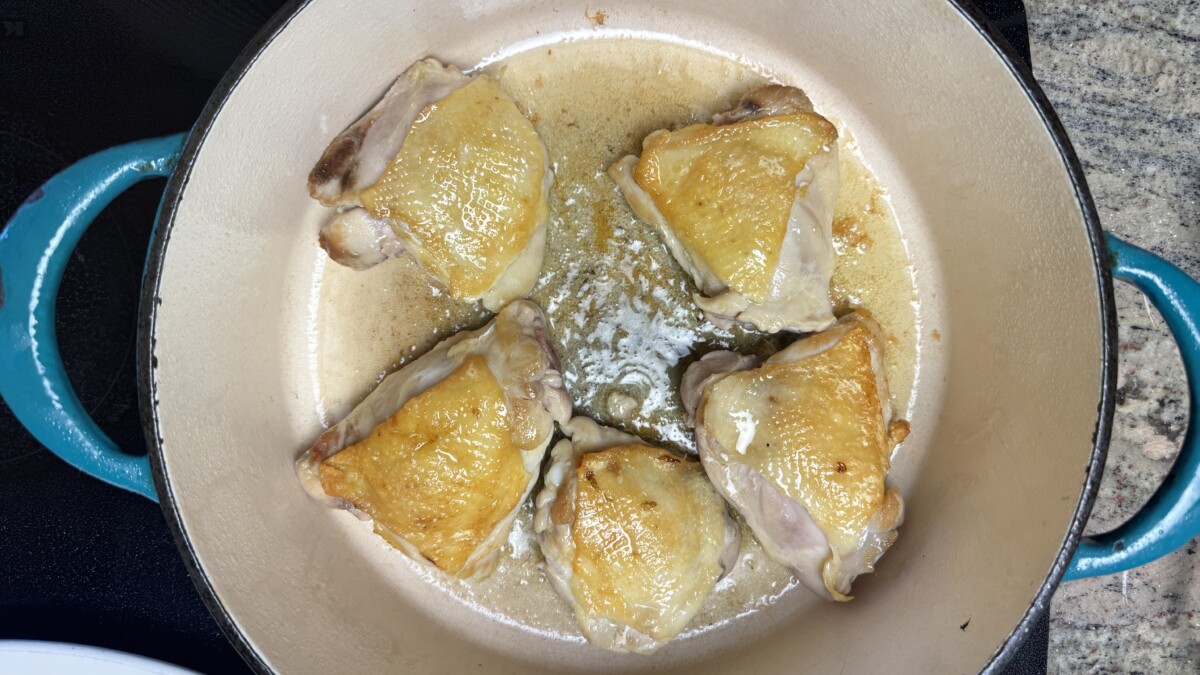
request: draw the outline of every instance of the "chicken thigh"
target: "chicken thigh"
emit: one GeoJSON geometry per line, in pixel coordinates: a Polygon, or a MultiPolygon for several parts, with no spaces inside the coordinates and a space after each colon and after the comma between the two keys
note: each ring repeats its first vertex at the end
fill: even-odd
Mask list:
{"type": "Polygon", "coordinates": [[[651,652],[680,633],[698,612],[719,578],[729,571],[737,560],[740,532],[697,462],[648,445],[635,437],[577,416],[564,429],[570,438],[555,445],[536,504],[535,528],[546,562],[546,571],[554,587],[572,608],[583,633],[595,645],[617,651],[651,652]]]}
{"type": "Polygon", "coordinates": [[[716,488],[740,512],[770,557],[790,568],[806,587],[827,599],[847,601],[855,576],[873,571],[875,562],[895,541],[904,510],[900,492],[885,485],[893,449],[909,432],[906,421],[892,421],[884,364],[883,339],[875,322],[862,311],[843,316],[831,329],[798,341],[764,361],[730,352],[712,352],[688,368],[681,384],[681,395],[694,428],[703,465],[716,488]]]}
{"type": "Polygon", "coordinates": [[[642,156],[626,156],[608,169],[635,213],[657,230],[675,259],[691,276],[700,291],[693,299],[713,323],[725,327],[736,321],[769,332],[822,330],[834,321],[829,293],[834,257],[831,228],[839,181],[837,133],[833,125],[814,111],[806,96],[798,89],[773,85],[751,92],[734,110],[715,116],[713,124],[696,124],[672,131],[659,129],[644,140],[642,156]]]}
{"type": "Polygon", "coordinates": [[[376,106],[332,142],[309,175],[309,192],[316,200],[342,210],[322,227],[319,241],[334,261],[361,270],[406,250],[458,301],[480,300],[493,311],[531,291],[541,266],[549,214],[547,198],[553,179],[546,152],[534,128],[515,103],[487,75],[467,76],[455,68],[427,59],[410,66],[376,106]]]}
{"type": "Polygon", "coordinates": [[[494,568],[497,550],[507,537],[513,521],[534,485],[556,421],[566,424],[572,410],[552,349],[546,340],[544,315],[534,303],[519,300],[507,306],[490,324],[480,330],[460,332],[438,344],[434,349],[383,380],[346,418],[323,433],[296,464],[303,484],[312,495],[374,521],[375,531],[392,545],[418,560],[427,560],[449,574],[461,577],[484,576],[494,568]]]}

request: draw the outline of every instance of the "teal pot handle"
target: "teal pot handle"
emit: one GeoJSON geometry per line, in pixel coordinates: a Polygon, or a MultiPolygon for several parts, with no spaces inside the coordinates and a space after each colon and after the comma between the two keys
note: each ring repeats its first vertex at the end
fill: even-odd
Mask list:
{"type": "Polygon", "coordinates": [[[157,501],[148,457],[124,454],[90,417],[70,383],[60,355],[55,332],[56,300],[65,268],[82,235],[104,208],[131,186],[146,179],[170,176],[178,160],[185,136],[181,134],[118,146],[85,158],[50,179],[19,207],[0,235],[0,396],[35,438],[62,459],[91,476],[157,501]]]}
{"type": "Polygon", "coordinates": [[[1109,532],[1082,540],[1063,579],[1070,580],[1124,571],[1148,563],[1179,549],[1200,533],[1200,370],[1200,284],[1171,264],[1159,257],[1106,234],[1110,268],[1114,277],[1132,284],[1147,296],[1163,316],[1178,345],[1186,373],[1190,396],[1189,425],[1176,461],[1162,484],[1146,504],[1128,522],[1109,532]]]}

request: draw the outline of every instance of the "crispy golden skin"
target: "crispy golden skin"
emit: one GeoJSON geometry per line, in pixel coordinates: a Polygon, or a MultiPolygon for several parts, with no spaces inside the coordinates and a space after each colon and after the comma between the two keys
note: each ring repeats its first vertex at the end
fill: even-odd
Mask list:
{"type": "Polygon", "coordinates": [[[662,216],[692,256],[699,257],[721,281],[753,301],[761,304],[767,297],[797,191],[796,177],[813,156],[836,143],[836,130],[826,119],[813,113],[796,113],[715,126],[701,123],[650,137],[634,170],[634,181],[648,193],[662,216]]]}
{"type": "Polygon", "coordinates": [[[319,473],[322,487],[329,496],[342,499],[374,518],[376,531],[395,545],[394,537],[403,539],[445,572],[458,574],[474,550],[517,505],[530,478],[523,464],[519,448],[513,441],[506,397],[483,357],[473,355],[441,382],[407,401],[396,413],[373,429],[368,437],[321,462],[319,473]]]}
{"type": "Polygon", "coordinates": [[[576,471],[577,491],[571,535],[575,548],[572,583],[573,596],[585,616],[605,618],[623,624],[659,641],[676,635],[700,607],[722,570],[719,561],[725,541],[725,505],[710,485],[700,464],[645,445],[629,444],[583,455],[576,471]]]}
{"type": "Polygon", "coordinates": [[[455,300],[483,295],[523,251],[548,213],[542,184],[546,177],[546,154],[535,130],[513,102],[488,76],[480,76],[432,105],[415,120],[400,150],[377,183],[359,193],[361,202],[372,216],[405,223],[399,235],[430,272],[446,284],[455,300]]]}
{"type": "Polygon", "coordinates": [[[866,526],[885,500],[885,480],[891,449],[875,374],[872,370],[869,329],[857,322],[831,349],[797,360],[766,363],[756,369],[733,373],[715,383],[708,392],[704,424],[723,447],[743,453],[739,458],[768,479],[789,497],[801,502],[835,548],[846,550],[855,548],[866,526]]]}

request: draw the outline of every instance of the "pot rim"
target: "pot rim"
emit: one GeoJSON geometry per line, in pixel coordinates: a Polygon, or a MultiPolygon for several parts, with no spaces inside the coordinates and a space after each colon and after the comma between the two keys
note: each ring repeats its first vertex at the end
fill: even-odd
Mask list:
{"type": "Polygon", "coordinates": [[[1096,424],[1092,439],[1093,447],[1081,493],[1066,534],[1052,565],[1024,615],[980,672],[989,675],[995,675],[1005,668],[1028,636],[1033,626],[1049,608],[1050,601],[1071,562],[1090,516],[1098,491],[1107,456],[1115,408],[1117,381],[1117,325],[1110,257],[1105,241],[1104,232],[1080,161],[1063,126],[1045,93],[1009,43],[995,31],[978,8],[965,0],[948,0],[988,43],[1016,80],[1041,118],[1058,151],[1069,176],[1091,245],[1093,262],[1096,272],[1098,298],[1101,311],[1101,385],[1096,424]]]}
{"type": "MultiPolygon", "coordinates": [[[[167,523],[183,561],[201,598],[227,638],[250,667],[257,673],[273,673],[272,669],[243,634],[231,614],[226,610],[197,558],[175,504],[174,495],[163,464],[152,374],[156,364],[153,356],[161,274],[174,220],[193,166],[209,131],[234,89],[264,50],[312,0],[293,0],[274,15],[245,48],[217,86],[189,134],[163,196],[149,248],[140,301],[138,332],[138,376],[139,402],[154,482],[167,523]]],[[[1103,231],[1082,167],[1067,134],[1045,94],[1013,48],[991,27],[979,9],[967,0],[946,0],[986,41],[1019,84],[1053,140],[1070,179],[1091,246],[1101,317],[1101,388],[1091,455],[1079,500],[1056,558],[1023,616],[980,672],[993,675],[1003,670],[1026,639],[1034,624],[1048,609],[1052,595],[1063,578],[1081,538],[1097,494],[1111,436],[1116,390],[1116,316],[1111,269],[1103,231]]]]}

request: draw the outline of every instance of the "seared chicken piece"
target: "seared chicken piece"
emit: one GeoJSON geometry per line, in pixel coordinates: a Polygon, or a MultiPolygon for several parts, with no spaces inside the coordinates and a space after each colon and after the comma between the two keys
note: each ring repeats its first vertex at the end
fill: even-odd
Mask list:
{"type": "Polygon", "coordinates": [[[739,549],[740,532],[697,462],[648,445],[635,437],[576,416],[564,429],[571,439],[561,441],[553,448],[543,487],[536,500],[535,526],[551,583],[572,608],[584,635],[595,645],[615,651],[651,652],[681,632],[698,611],[718,580],[734,567],[739,549]]]}
{"type": "Polygon", "coordinates": [[[713,124],[696,124],[672,131],[658,130],[644,139],[642,156],[627,156],[609,168],[609,172],[635,213],[658,230],[676,261],[690,274],[700,291],[693,299],[715,325],[727,326],[736,321],[769,332],[822,330],[834,321],[828,290],[833,271],[832,221],[839,180],[836,129],[813,110],[806,96],[798,89],[773,85],[752,92],[732,111],[715,116],[713,124]]]}
{"type": "Polygon", "coordinates": [[[309,194],[323,203],[344,209],[322,227],[319,242],[336,262],[363,270],[405,249],[458,301],[480,300],[493,311],[531,291],[541,266],[549,214],[546,200],[553,180],[546,152],[532,126],[514,102],[486,75],[468,77],[455,68],[427,58],[409,68],[375,107],[332,142],[309,176],[309,194]]]}
{"type": "Polygon", "coordinates": [[[312,495],[374,521],[375,531],[398,549],[458,577],[484,576],[494,568],[498,549],[506,539],[516,514],[534,485],[556,421],[566,424],[572,410],[553,352],[546,339],[544,315],[534,303],[519,300],[507,306],[490,324],[479,330],[458,333],[381,382],[346,418],[323,433],[296,464],[302,483],[312,495]]]}
{"type": "Polygon", "coordinates": [[[730,352],[713,352],[687,368],[680,392],[694,427],[701,460],[714,485],[741,514],[771,557],[791,569],[805,586],[826,599],[849,601],[852,579],[873,570],[876,560],[895,542],[904,511],[900,492],[885,485],[893,449],[908,433],[907,421],[891,421],[891,408],[885,376],[883,341],[877,324],[865,313],[856,312],[843,317],[831,329],[798,341],[764,361],[730,352]]]}

